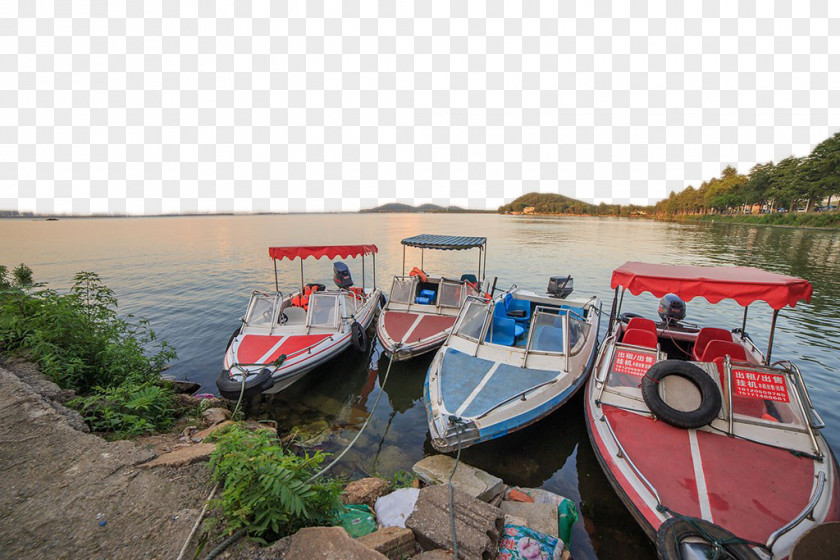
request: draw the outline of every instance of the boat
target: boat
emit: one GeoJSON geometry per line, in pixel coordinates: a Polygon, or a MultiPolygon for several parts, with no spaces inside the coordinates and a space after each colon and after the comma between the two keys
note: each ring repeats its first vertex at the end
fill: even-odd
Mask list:
{"type": "Polygon", "coordinates": [[[381,290],[376,288],[375,266],[376,245],[269,247],[269,256],[273,259],[275,275],[275,292],[253,291],[241,325],[230,338],[224,358],[223,368],[216,382],[221,396],[234,400],[248,395],[277,393],[303,377],[306,373],[336,357],[352,346],[358,351],[366,352],[368,348],[367,331],[372,324],[382,298],[381,290]],[[304,260],[310,257],[334,259],[362,257],[362,287],[355,287],[347,265],[339,261],[333,263],[335,288],[329,289],[323,284],[304,282],[304,260]],[[299,259],[301,268],[300,287],[288,294],[280,291],[276,261],[286,259],[299,259]],[[364,263],[367,255],[373,255],[373,290],[366,291],[364,263]]]}
{"type": "Polygon", "coordinates": [[[567,297],[570,278],[559,284],[553,278],[549,286],[550,292],[539,294],[514,287],[488,302],[479,296],[468,298],[449,337],[436,354],[427,372],[424,394],[432,446],[439,451],[448,452],[500,437],[525,427],[545,417],[569,400],[583,385],[592,368],[598,345],[601,305],[598,297],[580,298],[567,297]]]}
{"type": "Polygon", "coordinates": [[[403,247],[403,266],[402,275],[394,277],[389,297],[377,321],[376,332],[385,355],[396,361],[404,361],[435,350],[441,346],[446,339],[463,304],[469,296],[478,296],[483,279],[482,271],[486,263],[486,238],[422,234],[401,240],[403,247]],[[478,274],[465,273],[456,279],[429,275],[423,269],[425,250],[465,250],[479,248],[478,274]],[[406,247],[421,248],[421,267],[415,267],[407,276],[405,270],[405,257],[406,247]]]}
{"type": "Polygon", "coordinates": [[[811,299],[812,287],[808,281],[745,266],[703,267],[628,262],[613,271],[611,285],[615,292],[607,336],[602,345],[585,396],[586,423],[591,443],[607,478],[641,527],[656,544],[660,558],[706,558],[706,552],[720,558],[788,558],[797,539],[817,524],[840,519],[840,491],[836,461],[820,430],[825,425],[813,407],[799,368],[789,361],[770,362],[774,333],[780,310],[811,299]],[[692,325],[684,321],[686,302],[700,296],[712,304],[732,299],[745,309],[741,326],[733,329],[692,325]],[[762,352],[745,330],[749,305],[763,300],[773,311],[766,352],[762,352]],[[659,296],[658,319],[620,312],[625,292],[659,296]]]}

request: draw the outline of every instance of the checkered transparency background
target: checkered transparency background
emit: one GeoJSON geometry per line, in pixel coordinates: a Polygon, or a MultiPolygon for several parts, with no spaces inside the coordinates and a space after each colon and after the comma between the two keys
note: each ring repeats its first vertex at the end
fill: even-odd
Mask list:
{"type": "Polygon", "coordinates": [[[529,191],[556,192],[593,202],[649,203],[719,174],[728,163],[745,172],[755,163],[803,154],[840,128],[840,2],[833,0],[757,2],[672,2],[580,1],[473,2],[201,0],[3,0],[0,7],[0,208],[45,213],[138,213],[351,211],[388,202],[453,204],[474,209],[493,208],[529,191]]]}

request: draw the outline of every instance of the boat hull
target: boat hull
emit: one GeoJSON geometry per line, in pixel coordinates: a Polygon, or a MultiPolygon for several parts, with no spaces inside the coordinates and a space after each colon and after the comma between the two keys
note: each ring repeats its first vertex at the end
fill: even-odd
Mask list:
{"type": "MultiPolygon", "coordinates": [[[[771,541],[771,535],[799,516],[815,498],[820,488],[820,472],[825,480],[814,510],[816,522],[805,518],[773,542],[773,558],[787,558],[796,539],[816,523],[840,519],[836,461],[824,440],[819,436],[818,442],[824,454],[823,463],[779,449],[714,432],[709,429],[687,430],[671,426],[642,413],[597,402],[596,375],[588,382],[585,398],[586,425],[593,450],[609,482],[639,525],[651,539],[655,540],[662,524],[671,517],[682,516],[700,518],[717,525],[743,539],[762,544],[771,541]]],[[[760,546],[753,549],[760,559],[768,557],[760,546]]]]}
{"type": "Polygon", "coordinates": [[[456,319],[456,315],[444,315],[432,313],[416,312],[393,311],[385,309],[380,315],[376,327],[376,333],[386,355],[396,361],[405,361],[436,350],[445,342],[456,319]]]}

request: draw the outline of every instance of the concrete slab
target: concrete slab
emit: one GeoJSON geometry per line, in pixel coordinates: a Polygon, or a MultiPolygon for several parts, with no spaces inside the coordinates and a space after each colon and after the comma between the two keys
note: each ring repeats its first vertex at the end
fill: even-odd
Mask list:
{"type": "MultiPolygon", "coordinates": [[[[471,496],[486,502],[490,502],[505,491],[505,485],[501,479],[467,464],[460,462],[451,483],[455,488],[471,496]]],[[[421,460],[413,466],[413,470],[423,482],[429,485],[446,484],[455,465],[455,459],[445,455],[432,455],[421,460]]]]}

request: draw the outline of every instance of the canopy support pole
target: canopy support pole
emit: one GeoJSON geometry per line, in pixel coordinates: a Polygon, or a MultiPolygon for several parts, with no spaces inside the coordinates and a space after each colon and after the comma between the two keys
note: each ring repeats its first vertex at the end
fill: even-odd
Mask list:
{"type": "Polygon", "coordinates": [[[771,354],[774,338],[774,334],[777,318],[780,310],[774,310],[772,320],[767,351],[765,361],[765,365],[769,365],[771,363],[770,360],[771,354]]]}
{"type": "Polygon", "coordinates": [[[276,263],[276,259],[272,259],[273,261],[274,267],[275,285],[276,291],[280,292],[279,291],[279,285],[277,267],[276,263]]]}
{"type": "Polygon", "coordinates": [[[746,335],[745,336],[745,331],[747,318],[748,306],[745,306],[744,311],[742,324],[741,331],[741,340],[744,340],[746,335]]]}
{"type": "Polygon", "coordinates": [[[477,279],[481,279],[481,270],[482,252],[483,252],[480,247],[478,262],[478,274],[477,279]]]}
{"type": "MultiPolygon", "coordinates": [[[[611,333],[615,318],[617,310],[617,304],[619,295],[618,292],[620,288],[616,287],[612,305],[610,313],[610,321],[608,327],[608,333],[611,333]]],[[[622,294],[623,297],[623,291],[622,294]]]]}
{"type": "Polygon", "coordinates": [[[482,249],[484,253],[483,272],[482,270],[483,276],[481,276],[479,280],[483,283],[484,278],[486,275],[486,259],[487,251],[486,246],[486,242],[485,240],[485,244],[482,249]]]}
{"type": "Polygon", "coordinates": [[[421,249],[421,270],[425,271],[424,266],[424,249],[421,249]]]}
{"type": "Polygon", "coordinates": [[[363,252],[362,257],[362,276],[363,284],[362,289],[364,293],[365,285],[365,256],[363,252]]]}
{"type": "Polygon", "coordinates": [[[304,290],[304,275],[303,258],[301,258],[300,264],[301,284],[301,292],[305,291],[304,290]]]}
{"type": "Polygon", "coordinates": [[[376,252],[372,253],[373,265],[373,290],[376,290],[376,267],[375,258],[376,252]]]}
{"type": "Polygon", "coordinates": [[[402,276],[405,276],[405,255],[406,249],[404,244],[403,246],[403,252],[402,271],[402,276]]]}

